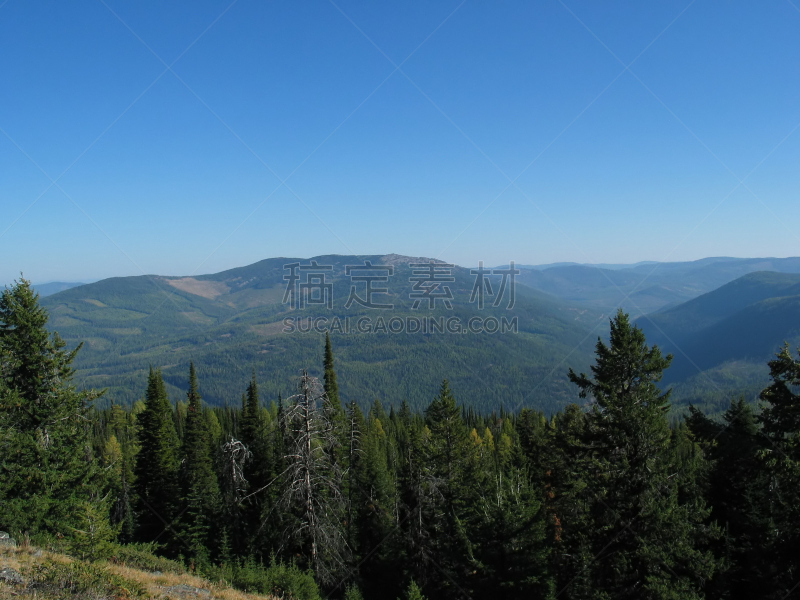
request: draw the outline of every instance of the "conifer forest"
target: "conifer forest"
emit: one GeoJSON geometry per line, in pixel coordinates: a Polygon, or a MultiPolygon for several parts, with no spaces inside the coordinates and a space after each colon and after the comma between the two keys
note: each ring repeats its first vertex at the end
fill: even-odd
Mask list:
{"type": "Polygon", "coordinates": [[[77,388],[72,363],[80,351],[47,330],[48,314],[24,278],[0,295],[0,529],[100,562],[131,552],[171,559],[212,580],[224,580],[241,589],[287,598],[408,599],[526,599],[597,600],[786,599],[800,596],[800,354],[785,344],[769,364],[771,381],[755,404],[733,396],[724,415],[708,415],[693,407],[678,413],[659,382],[673,359],[652,345],[621,309],[610,321],[610,335],[598,340],[590,373],[568,372],[580,401],[550,415],[530,408],[486,413],[469,408],[469,389],[451,390],[446,372],[424,411],[341,395],[336,369],[336,336],[319,338],[323,378],[287,371],[294,394],[265,398],[255,374],[230,391],[227,406],[204,405],[202,365],[185,364],[188,394],[169,398],[158,364],[150,368],[146,389],[132,390],[140,399],[130,406],[95,402],[103,392],[77,388]]]}

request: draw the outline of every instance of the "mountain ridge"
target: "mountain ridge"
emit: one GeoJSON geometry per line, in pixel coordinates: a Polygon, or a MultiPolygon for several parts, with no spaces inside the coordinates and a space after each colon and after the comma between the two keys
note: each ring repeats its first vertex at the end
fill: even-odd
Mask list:
{"type": "MultiPolygon", "coordinates": [[[[452,309],[439,297],[430,311],[425,302],[415,310],[415,272],[409,263],[422,262],[426,271],[431,262],[399,255],[325,255],[308,259],[274,258],[217,273],[187,277],[154,275],[107,279],[42,299],[51,316],[51,324],[71,345],[86,340],[86,347],[78,354],[76,378],[85,386],[109,389],[108,400],[129,404],[142,395],[149,365],[161,367],[173,397],[183,393],[189,360],[196,362],[205,399],[213,404],[237,403],[254,367],[266,399],[292,392],[292,378],[305,368],[317,375],[322,363],[322,333],[284,333],[286,319],[323,319],[354,325],[359,318],[369,318],[377,324],[375,333],[332,333],[343,397],[368,405],[376,396],[393,405],[407,399],[415,407],[425,406],[446,376],[469,404],[494,409],[526,403],[553,411],[577,396],[566,378],[567,367],[586,368],[593,347],[588,332],[601,322],[602,314],[569,304],[542,292],[516,285],[514,309],[488,303],[482,310],[469,301],[476,280],[470,269],[435,262],[434,267],[450,273],[452,280],[437,284],[450,289],[452,309]],[[396,324],[416,319],[454,319],[463,324],[471,318],[517,319],[519,330],[514,334],[393,333],[378,329],[378,317],[396,324]],[[287,306],[287,263],[312,264],[330,267],[330,305],[287,306]],[[383,260],[391,261],[392,275],[373,286],[386,288],[394,309],[385,311],[348,303],[352,281],[346,274],[346,266],[380,265],[383,260]]],[[[502,276],[489,276],[491,288],[499,294],[502,276]]]]}

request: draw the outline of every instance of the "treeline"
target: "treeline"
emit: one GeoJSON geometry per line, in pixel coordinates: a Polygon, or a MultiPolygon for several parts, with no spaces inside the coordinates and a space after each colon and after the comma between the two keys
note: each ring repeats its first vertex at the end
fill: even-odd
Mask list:
{"type": "Polygon", "coordinates": [[[720,421],[692,408],[682,421],[669,425],[669,395],[656,387],[669,362],[620,311],[612,321],[609,344],[598,341],[591,374],[568,373],[586,405],[572,404],[550,418],[535,410],[481,414],[460,406],[446,379],[424,412],[375,403],[364,413],[354,398],[340,398],[331,340],[326,338],[322,382],[302,373],[291,397],[262,398],[254,375],[234,408],[208,407],[201,400],[203,383],[192,365],[187,365],[188,395],[174,403],[168,398],[160,371],[152,368],[142,402],[91,411],[92,394],[70,386],[71,363],[76,354],[45,331],[47,316],[24,280],[0,296],[0,528],[73,540],[77,550],[103,559],[115,544],[156,543],[161,553],[203,573],[252,587],[262,580],[287,597],[314,598],[318,586],[328,597],[363,598],[721,599],[790,598],[800,594],[800,365],[785,346],[770,364],[772,384],[762,392],[763,408],[757,413],[742,399],[734,399],[720,421]]]}

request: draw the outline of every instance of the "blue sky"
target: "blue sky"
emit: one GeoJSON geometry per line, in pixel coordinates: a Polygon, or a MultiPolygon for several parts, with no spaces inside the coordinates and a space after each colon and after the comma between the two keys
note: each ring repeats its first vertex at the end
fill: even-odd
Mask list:
{"type": "Polygon", "coordinates": [[[547,1],[357,2],[348,0],[280,2],[195,0],[191,2],[0,0],[0,283],[8,283],[21,272],[34,282],[87,280],[119,275],[209,273],[275,256],[399,253],[440,257],[459,264],[663,261],[719,256],[800,256],[800,5],[784,0],[761,2],[637,2],[547,1]]]}

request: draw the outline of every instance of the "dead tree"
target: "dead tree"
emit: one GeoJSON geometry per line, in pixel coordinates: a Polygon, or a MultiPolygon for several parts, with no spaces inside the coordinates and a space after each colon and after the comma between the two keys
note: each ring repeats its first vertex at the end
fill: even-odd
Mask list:
{"type": "Polygon", "coordinates": [[[243,528],[241,505],[248,487],[248,483],[244,475],[244,465],[251,459],[252,455],[243,442],[232,437],[222,447],[223,486],[224,506],[230,528],[228,532],[232,537],[233,544],[238,551],[242,551],[246,546],[245,540],[247,536],[243,528]]]}
{"type": "Polygon", "coordinates": [[[344,529],[348,506],[342,490],[343,470],[334,457],[339,441],[329,412],[325,410],[325,393],[319,381],[303,372],[298,385],[298,393],[290,398],[283,416],[287,467],[280,502],[283,508],[295,515],[296,520],[283,531],[286,542],[300,548],[307,556],[319,582],[324,585],[332,584],[347,571],[350,552],[344,529]]]}

